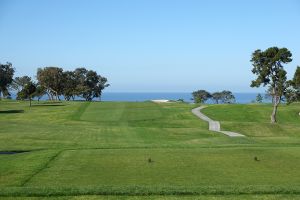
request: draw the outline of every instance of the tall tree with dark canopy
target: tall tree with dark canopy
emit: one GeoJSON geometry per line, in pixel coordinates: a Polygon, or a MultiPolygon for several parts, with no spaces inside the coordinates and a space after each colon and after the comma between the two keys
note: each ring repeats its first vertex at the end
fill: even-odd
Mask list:
{"type": "Polygon", "coordinates": [[[46,92],[48,95],[50,100],[54,100],[54,96],[56,100],[59,100],[59,94],[60,96],[63,92],[63,70],[62,68],[54,67],[46,67],[44,68],[38,68],[37,74],[38,84],[43,87],[44,87],[46,92]]]}
{"type": "Polygon", "coordinates": [[[9,89],[8,89],[11,84],[13,81],[13,76],[15,71],[11,63],[7,62],[6,64],[1,64],[0,62],[0,101],[2,98],[2,94],[3,96],[3,97],[10,96],[9,89]]]}
{"type": "Polygon", "coordinates": [[[296,95],[295,101],[300,101],[300,66],[297,66],[297,68],[293,78],[293,84],[295,91],[295,97],[296,95]]]}
{"type": "Polygon", "coordinates": [[[205,90],[197,90],[199,91],[195,91],[192,93],[193,97],[195,103],[203,103],[209,99],[210,97],[211,99],[211,94],[205,90]]]}
{"type": "Polygon", "coordinates": [[[256,79],[251,82],[251,87],[269,86],[269,90],[272,92],[273,104],[273,110],[271,116],[271,123],[276,123],[276,119],[277,109],[285,93],[288,86],[287,81],[286,72],[284,69],[283,64],[286,64],[292,61],[292,55],[290,51],[286,48],[271,47],[263,51],[259,49],[253,52],[251,61],[253,66],[252,73],[257,75],[256,79]]]}
{"type": "Polygon", "coordinates": [[[297,66],[297,68],[294,75],[293,80],[293,82],[296,88],[300,89],[300,66],[297,66]]]}
{"type": "Polygon", "coordinates": [[[110,85],[108,83],[107,85],[107,80],[106,78],[99,75],[94,71],[92,70],[88,70],[84,68],[77,68],[74,72],[76,78],[79,82],[76,88],[76,91],[77,95],[83,98],[87,101],[92,101],[94,97],[95,98],[101,98],[102,93],[103,89],[104,89],[110,85]]]}
{"type": "Polygon", "coordinates": [[[36,86],[36,91],[34,95],[36,98],[37,96],[38,101],[45,95],[46,91],[46,90],[43,86],[39,85],[36,86]]]}
{"type": "Polygon", "coordinates": [[[287,103],[289,104],[296,101],[300,101],[300,68],[298,65],[294,75],[293,79],[289,81],[288,82],[289,87],[288,88],[285,96],[286,96],[287,103]]]}
{"type": "Polygon", "coordinates": [[[235,103],[235,97],[231,91],[223,90],[221,93],[220,91],[221,95],[221,101],[226,104],[230,104],[235,103]]]}
{"type": "Polygon", "coordinates": [[[215,102],[216,104],[220,104],[219,103],[222,98],[222,93],[220,92],[216,92],[212,93],[211,97],[215,102]]]}
{"type": "Polygon", "coordinates": [[[108,81],[107,78],[100,75],[98,75],[99,81],[96,88],[98,94],[97,94],[99,98],[100,102],[101,100],[102,92],[105,88],[110,86],[111,85],[106,82],[108,81]]]}
{"type": "Polygon", "coordinates": [[[30,103],[30,108],[31,106],[31,102],[33,97],[34,97],[36,90],[36,84],[31,81],[30,82],[26,84],[22,90],[17,93],[17,99],[23,100],[28,99],[30,103]]]}
{"type": "Polygon", "coordinates": [[[79,86],[79,80],[77,79],[74,71],[67,71],[63,72],[63,93],[62,91],[65,100],[69,101],[72,97],[72,100],[74,100],[76,95],[76,89],[78,84],[79,86]]]}
{"type": "Polygon", "coordinates": [[[19,92],[20,91],[25,87],[25,85],[31,82],[31,78],[27,76],[23,76],[21,77],[16,77],[13,81],[11,85],[11,87],[15,90],[19,92]]]}
{"type": "Polygon", "coordinates": [[[97,89],[96,88],[99,81],[99,78],[96,72],[91,70],[89,70],[85,75],[84,85],[86,89],[82,92],[82,97],[86,99],[87,101],[91,101],[94,97],[99,97],[99,94],[97,89]]]}

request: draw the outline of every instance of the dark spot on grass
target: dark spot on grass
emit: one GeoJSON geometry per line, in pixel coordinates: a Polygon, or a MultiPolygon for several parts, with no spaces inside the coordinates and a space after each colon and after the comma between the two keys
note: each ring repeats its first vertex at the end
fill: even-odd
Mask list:
{"type": "Polygon", "coordinates": [[[38,104],[60,104],[63,102],[61,101],[39,101],[38,104]]]}
{"type": "Polygon", "coordinates": [[[256,161],[261,161],[258,159],[259,158],[255,156],[254,159],[256,161]]]}
{"type": "Polygon", "coordinates": [[[150,158],[148,158],[148,163],[153,163],[154,161],[150,158]]]}
{"type": "Polygon", "coordinates": [[[16,154],[30,152],[28,151],[22,151],[16,150],[18,151],[0,151],[0,155],[7,155],[16,154]]]}
{"type": "Polygon", "coordinates": [[[35,105],[31,105],[34,106],[66,106],[63,104],[33,104],[35,105]]]}
{"type": "Polygon", "coordinates": [[[9,114],[20,113],[24,113],[24,110],[3,110],[5,111],[0,111],[0,114],[9,114]]]}

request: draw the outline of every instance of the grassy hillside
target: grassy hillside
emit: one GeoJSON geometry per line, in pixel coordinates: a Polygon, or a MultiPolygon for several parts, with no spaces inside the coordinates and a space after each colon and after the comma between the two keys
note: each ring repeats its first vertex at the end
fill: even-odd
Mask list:
{"type": "Polygon", "coordinates": [[[239,132],[251,137],[269,140],[269,142],[277,138],[280,139],[276,142],[281,143],[294,143],[299,144],[300,140],[300,125],[300,114],[299,116],[300,108],[300,104],[295,103],[290,105],[280,105],[278,109],[278,124],[270,124],[270,115],[272,111],[272,107],[270,105],[266,104],[259,105],[255,104],[245,105],[218,105],[210,106],[202,111],[213,119],[221,121],[222,128],[225,130],[231,130],[239,132]]]}
{"type": "Polygon", "coordinates": [[[182,103],[157,104],[150,102],[133,103],[127,102],[65,102],[61,103],[35,102],[31,109],[26,102],[8,101],[0,101],[0,151],[29,151],[10,155],[0,154],[0,199],[18,198],[23,199],[37,199],[37,197],[24,198],[27,196],[38,196],[42,199],[49,195],[53,198],[68,199],[182,199],[182,196],[156,196],[160,195],[185,195],[183,199],[267,199],[298,198],[300,193],[300,115],[299,117],[300,105],[280,106],[279,111],[279,122],[276,126],[269,123],[270,105],[211,105],[202,111],[215,120],[220,120],[224,130],[230,130],[246,134],[246,138],[230,138],[222,134],[208,131],[208,125],[191,114],[191,109],[196,106],[182,103]],[[79,196],[81,195],[123,195],[121,196],[79,196]],[[129,197],[133,195],[151,195],[143,196],[129,197]],[[213,196],[226,193],[226,196],[213,196]]]}
{"type": "Polygon", "coordinates": [[[0,114],[0,150],[57,149],[102,148],[169,147],[195,147],[212,144],[228,145],[241,142],[240,140],[234,141],[221,135],[215,135],[207,130],[208,125],[195,117],[190,112],[193,106],[186,104],[155,104],[150,102],[140,103],[127,103],[95,102],[91,103],[81,102],[72,102],[51,104],[41,103],[29,108],[28,103],[12,101],[14,102],[0,102],[1,107],[0,114]]]}

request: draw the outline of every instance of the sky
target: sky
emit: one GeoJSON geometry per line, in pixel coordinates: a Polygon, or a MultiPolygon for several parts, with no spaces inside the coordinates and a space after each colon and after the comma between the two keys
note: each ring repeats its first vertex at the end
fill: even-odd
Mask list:
{"type": "Polygon", "coordinates": [[[155,0],[90,0],[86,1],[66,0],[0,0],[0,63],[11,62],[16,70],[15,76],[29,75],[34,78],[38,67],[57,66],[69,71],[79,67],[85,67],[96,71],[107,78],[111,86],[105,90],[109,92],[189,92],[200,89],[204,89],[212,92],[226,89],[235,92],[258,92],[266,90],[262,88],[256,89],[250,87],[251,80],[255,78],[251,71],[252,66],[250,61],[252,52],[258,49],[265,49],[275,46],[288,48],[293,53],[293,61],[285,66],[290,79],[293,75],[297,65],[300,65],[300,0],[155,0]]]}

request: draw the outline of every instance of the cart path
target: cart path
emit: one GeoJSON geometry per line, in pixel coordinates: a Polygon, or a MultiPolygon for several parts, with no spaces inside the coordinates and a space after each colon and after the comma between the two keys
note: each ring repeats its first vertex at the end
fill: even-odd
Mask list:
{"type": "Polygon", "coordinates": [[[211,119],[202,113],[201,114],[201,109],[205,108],[207,106],[202,106],[192,109],[192,113],[201,119],[208,122],[209,124],[209,130],[212,131],[219,132],[224,134],[230,137],[243,137],[246,136],[242,134],[229,131],[221,131],[220,123],[219,121],[215,121],[211,119]]]}

